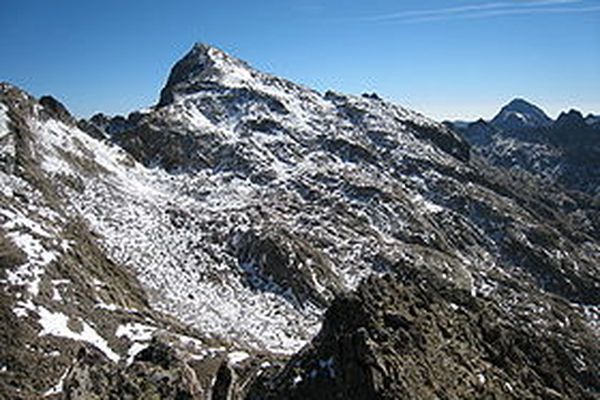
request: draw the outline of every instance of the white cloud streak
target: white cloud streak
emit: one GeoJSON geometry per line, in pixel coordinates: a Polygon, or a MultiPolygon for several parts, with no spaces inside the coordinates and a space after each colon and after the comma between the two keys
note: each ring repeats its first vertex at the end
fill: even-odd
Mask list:
{"type": "Polygon", "coordinates": [[[590,5],[583,0],[533,0],[531,1],[496,2],[477,3],[463,6],[431,9],[409,10],[379,15],[362,17],[355,20],[363,22],[396,23],[414,23],[438,21],[457,19],[477,19],[516,15],[587,13],[600,11],[600,4],[590,5]]]}

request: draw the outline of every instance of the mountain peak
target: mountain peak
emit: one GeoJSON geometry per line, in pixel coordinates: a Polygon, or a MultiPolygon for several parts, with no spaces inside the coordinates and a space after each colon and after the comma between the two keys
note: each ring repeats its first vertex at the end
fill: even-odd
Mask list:
{"type": "Polygon", "coordinates": [[[206,43],[202,42],[195,42],[193,46],[191,51],[194,52],[202,52],[207,53],[212,50],[218,50],[216,47],[206,43]]]}
{"type": "Polygon", "coordinates": [[[201,42],[197,42],[188,53],[184,57],[184,59],[189,57],[195,59],[200,62],[207,60],[209,60],[216,64],[220,61],[228,63],[243,64],[247,67],[247,65],[243,61],[236,58],[230,55],[224,51],[214,46],[201,42]]]}
{"type": "Polygon", "coordinates": [[[520,110],[524,110],[539,109],[539,108],[530,102],[522,98],[517,97],[509,102],[504,108],[511,110],[519,111],[520,110]]]}
{"type": "Polygon", "coordinates": [[[514,130],[532,128],[536,128],[550,125],[552,121],[545,113],[542,109],[527,101],[522,98],[515,98],[502,108],[500,112],[495,116],[491,122],[496,127],[505,130],[514,130]]]}
{"type": "Polygon", "coordinates": [[[174,65],[170,73],[166,84],[161,93],[159,104],[161,106],[172,103],[178,95],[199,92],[203,87],[221,84],[228,86],[237,86],[252,79],[253,69],[243,61],[234,57],[215,47],[204,43],[196,43],[188,53],[174,65]]]}
{"type": "Polygon", "coordinates": [[[556,121],[554,126],[559,129],[585,129],[587,126],[586,122],[581,112],[574,109],[572,109],[567,112],[562,112],[556,121]]]}

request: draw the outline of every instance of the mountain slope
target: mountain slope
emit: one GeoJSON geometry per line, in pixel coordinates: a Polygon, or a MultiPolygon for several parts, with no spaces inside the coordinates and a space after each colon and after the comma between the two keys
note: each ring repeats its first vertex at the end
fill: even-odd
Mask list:
{"type": "MultiPolygon", "coordinates": [[[[122,117],[99,116],[76,123],[65,108],[51,98],[36,100],[9,85],[2,85],[0,150],[2,188],[2,231],[7,252],[3,284],[9,294],[4,313],[28,323],[34,340],[57,333],[35,324],[50,310],[53,321],[78,317],[82,329],[66,335],[71,342],[92,344],[88,350],[105,350],[105,362],[94,363],[94,357],[83,357],[71,370],[101,373],[107,383],[96,396],[124,392],[118,385],[144,366],[151,388],[154,368],[174,368],[173,382],[182,382],[180,372],[190,364],[200,382],[192,384],[201,399],[214,391],[244,394],[251,378],[264,369],[275,374],[279,363],[306,345],[319,332],[323,315],[334,300],[357,288],[363,278],[414,269],[430,273],[467,294],[495,304],[508,319],[528,309],[527,332],[550,327],[563,317],[546,316],[555,299],[582,322],[580,340],[597,333],[600,296],[598,208],[588,197],[541,186],[529,179],[515,178],[471,155],[470,147],[450,129],[419,114],[370,95],[358,97],[329,92],[323,94],[257,70],[211,46],[197,45],[174,67],[157,106],[122,117]],[[68,302],[80,311],[64,309],[46,294],[54,264],[85,275],[73,289],[85,298],[68,302]],[[125,325],[138,323],[177,350],[176,355],[145,338],[117,344],[125,325]],[[109,279],[116,294],[99,296],[89,284],[90,272],[104,265],[98,280],[109,279]],[[67,239],[93,248],[93,260],[71,252],[67,239]],[[101,317],[114,308],[122,318],[104,325],[101,317]],[[145,316],[140,320],[120,308],[131,308],[145,316]],[[70,220],[77,221],[78,230],[67,236],[70,220]],[[97,332],[87,343],[80,332],[97,332]],[[90,312],[102,300],[97,318],[90,312]]],[[[77,388],[79,373],[66,376],[63,389],[77,388]]],[[[47,390],[48,382],[37,382],[31,393],[47,390]]],[[[585,354],[586,371],[595,359],[585,354]]]]}
{"type": "Polygon", "coordinates": [[[76,128],[68,112],[56,113],[58,102],[45,97],[39,101],[11,85],[1,83],[0,88],[0,238],[0,272],[2,327],[0,337],[0,397],[14,399],[59,398],[68,393],[71,398],[107,398],[105,389],[118,392],[128,380],[128,394],[142,396],[165,384],[154,380],[157,368],[174,379],[167,388],[184,393],[208,393],[220,363],[239,349],[226,341],[204,335],[175,319],[152,308],[146,291],[132,272],[107,254],[101,239],[83,215],[74,210],[74,194],[92,190],[111,190],[118,194],[124,183],[130,184],[127,191],[133,191],[140,186],[123,176],[119,166],[126,164],[134,170],[141,168],[123,151],[99,142],[76,128]],[[144,359],[142,350],[157,348],[167,344],[175,354],[171,366],[158,368],[155,359],[144,359]],[[182,369],[187,371],[184,381],[176,380],[182,369]],[[192,388],[186,386],[190,381],[197,383],[192,388]],[[101,375],[105,380],[97,381],[101,375]]]}

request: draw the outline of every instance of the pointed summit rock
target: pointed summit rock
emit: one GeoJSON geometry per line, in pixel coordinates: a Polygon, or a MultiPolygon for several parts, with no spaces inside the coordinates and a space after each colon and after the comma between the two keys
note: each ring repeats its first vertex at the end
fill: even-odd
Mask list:
{"type": "Polygon", "coordinates": [[[500,129],[510,131],[521,129],[533,128],[537,128],[550,125],[552,121],[545,113],[543,110],[521,98],[518,98],[513,100],[502,108],[500,112],[495,116],[491,122],[491,124],[500,129]]]}
{"type": "Polygon", "coordinates": [[[39,102],[50,115],[68,125],[74,126],[76,125],[76,121],[65,106],[61,102],[55,98],[48,95],[40,97],[39,102]]]}
{"type": "Polygon", "coordinates": [[[205,88],[219,84],[229,86],[237,86],[253,79],[254,70],[243,61],[229,55],[217,48],[203,43],[197,43],[172,69],[166,84],[161,92],[159,106],[163,106],[172,103],[178,95],[195,93],[205,88]]]}

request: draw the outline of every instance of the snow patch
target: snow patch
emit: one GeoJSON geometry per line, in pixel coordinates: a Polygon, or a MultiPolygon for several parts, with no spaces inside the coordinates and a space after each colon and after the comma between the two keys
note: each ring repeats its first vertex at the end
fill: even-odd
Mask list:
{"type": "Polygon", "coordinates": [[[120,325],[117,329],[115,333],[116,337],[124,337],[128,338],[131,342],[142,341],[150,341],[154,333],[157,329],[156,327],[139,323],[129,323],[124,325],[120,325]]]}
{"type": "Polygon", "coordinates": [[[129,366],[134,360],[135,356],[148,347],[148,345],[143,343],[140,343],[134,342],[128,350],[128,356],[126,362],[129,366]]]}
{"type": "Polygon", "coordinates": [[[22,318],[26,317],[29,313],[30,312],[35,312],[36,310],[36,306],[30,301],[32,300],[29,300],[25,301],[21,301],[17,302],[15,308],[13,308],[13,312],[17,317],[22,318]]]}
{"type": "Polygon", "coordinates": [[[487,379],[486,378],[484,374],[485,373],[478,373],[477,375],[478,381],[481,385],[485,384],[487,379]]]}
{"type": "Polygon", "coordinates": [[[422,209],[426,211],[428,213],[435,214],[444,211],[444,208],[424,198],[424,196],[418,193],[413,197],[413,202],[422,209]]]}
{"type": "Polygon", "coordinates": [[[250,357],[250,356],[251,355],[244,351],[233,351],[228,354],[228,359],[229,363],[234,365],[240,363],[250,357]]]}
{"type": "Polygon", "coordinates": [[[27,255],[28,259],[26,263],[7,273],[7,281],[13,285],[21,285],[26,286],[31,295],[36,296],[39,292],[39,285],[46,266],[57,259],[56,253],[48,250],[42,245],[41,241],[27,233],[11,232],[6,236],[27,255]]]}
{"type": "Polygon", "coordinates": [[[293,383],[293,387],[297,386],[299,384],[303,381],[303,379],[301,375],[296,375],[293,380],[292,385],[293,383]]]}
{"type": "Polygon", "coordinates": [[[41,336],[50,335],[90,343],[101,351],[113,362],[118,362],[120,358],[109,346],[105,339],[100,336],[91,326],[84,321],[82,321],[83,328],[81,332],[73,332],[68,326],[69,317],[63,313],[57,312],[52,312],[40,306],[36,310],[39,316],[39,323],[42,328],[39,334],[41,336]]]}
{"type": "Polygon", "coordinates": [[[8,113],[7,115],[8,108],[2,103],[0,103],[0,140],[9,133],[8,122],[9,122],[8,113]]]}
{"type": "MultiPolygon", "coordinates": [[[[50,220],[44,227],[38,222],[26,216],[23,211],[12,208],[0,208],[0,223],[3,229],[7,232],[6,237],[10,239],[18,248],[24,252],[27,257],[27,261],[16,268],[7,271],[7,276],[6,280],[9,284],[14,285],[25,286],[32,296],[36,296],[39,292],[39,284],[47,266],[51,263],[58,259],[58,252],[51,250],[49,244],[56,244],[61,242],[57,237],[59,233],[51,229],[51,223],[54,216],[49,212],[47,216],[50,220]]],[[[36,211],[41,214],[42,209],[37,209],[32,206],[29,211],[36,211]]]]}
{"type": "Polygon", "coordinates": [[[128,350],[127,364],[131,364],[137,354],[149,346],[148,345],[157,329],[156,327],[139,323],[129,323],[124,325],[120,325],[114,334],[118,337],[124,337],[133,342],[128,350]]]}
{"type": "Polygon", "coordinates": [[[69,369],[66,369],[59,379],[59,380],[56,385],[49,389],[45,392],[43,394],[44,397],[47,397],[53,395],[59,394],[63,392],[64,380],[65,380],[68,373],[69,369]]]}

